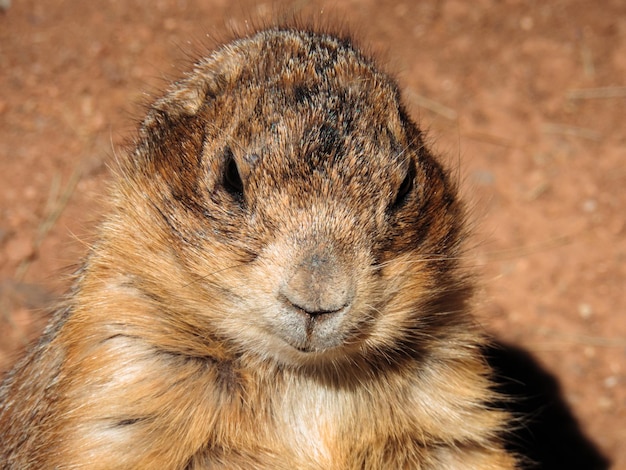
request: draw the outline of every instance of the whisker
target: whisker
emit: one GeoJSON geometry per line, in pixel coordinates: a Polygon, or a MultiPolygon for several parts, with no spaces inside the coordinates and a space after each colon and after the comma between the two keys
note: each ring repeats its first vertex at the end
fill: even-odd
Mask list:
{"type": "Polygon", "coordinates": [[[398,266],[418,264],[436,261],[462,261],[472,259],[472,257],[464,255],[462,256],[454,256],[432,255],[425,255],[418,258],[407,259],[407,257],[400,257],[377,263],[371,266],[375,269],[382,269],[391,266],[398,266]]]}
{"type": "Polygon", "coordinates": [[[245,265],[245,263],[238,263],[233,265],[222,268],[207,274],[201,276],[188,283],[181,286],[185,288],[195,285],[195,284],[208,279],[211,277],[216,276],[223,273],[228,271],[245,265]]]}

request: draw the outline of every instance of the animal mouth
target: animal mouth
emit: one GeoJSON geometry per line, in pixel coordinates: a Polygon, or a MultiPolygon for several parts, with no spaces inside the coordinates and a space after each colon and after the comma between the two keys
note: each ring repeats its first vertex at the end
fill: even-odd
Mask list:
{"type": "Polygon", "coordinates": [[[291,335],[289,343],[300,352],[309,353],[321,352],[339,347],[343,344],[343,338],[342,329],[339,321],[341,316],[348,309],[343,309],[324,313],[318,312],[313,315],[305,311],[301,311],[295,314],[299,317],[300,327],[291,335]]]}
{"type": "Polygon", "coordinates": [[[274,329],[274,334],[292,348],[303,354],[325,356],[327,352],[334,357],[338,354],[343,354],[358,348],[369,335],[374,322],[374,317],[366,314],[358,316],[351,303],[345,305],[338,309],[326,312],[318,312],[314,315],[306,311],[293,309],[293,307],[282,310],[283,320],[280,327],[274,329]]]}

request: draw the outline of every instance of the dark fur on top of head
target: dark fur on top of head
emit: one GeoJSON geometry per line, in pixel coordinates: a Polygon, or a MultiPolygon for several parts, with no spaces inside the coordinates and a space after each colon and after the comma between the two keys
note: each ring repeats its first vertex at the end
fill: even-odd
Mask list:
{"type": "Polygon", "coordinates": [[[502,449],[497,435],[506,417],[487,406],[493,398],[487,366],[479,351],[483,341],[468,313],[472,287],[461,266],[464,215],[453,182],[425,146],[420,132],[402,107],[396,84],[344,38],[290,28],[270,28],[231,42],[200,61],[149,110],[112,191],[112,212],[105,220],[64,314],[56,319],[46,338],[11,374],[1,390],[0,427],[15,419],[23,429],[4,433],[0,453],[14,467],[111,468],[512,468],[513,460],[502,449]],[[27,407],[19,406],[20,393],[28,396],[27,407]]]}

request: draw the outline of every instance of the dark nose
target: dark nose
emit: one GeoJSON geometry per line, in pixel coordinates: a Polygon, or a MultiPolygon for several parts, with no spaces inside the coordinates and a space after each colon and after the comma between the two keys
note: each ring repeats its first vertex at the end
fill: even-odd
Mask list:
{"type": "Polygon", "coordinates": [[[280,293],[290,305],[312,316],[335,313],[340,311],[350,305],[354,294],[353,283],[346,268],[331,251],[315,251],[306,255],[286,280],[280,289],[280,293]]]}

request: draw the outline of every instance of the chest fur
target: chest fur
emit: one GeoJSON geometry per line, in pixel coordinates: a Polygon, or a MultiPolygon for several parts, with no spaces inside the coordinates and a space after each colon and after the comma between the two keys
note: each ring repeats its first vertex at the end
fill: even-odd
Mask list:
{"type": "MultiPolygon", "coordinates": [[[[233,441],[224,443],[225,447],[237,448],[253,462],[255,468],[339,469],[351,468],[362,458],[367,459],[367,455],[375,446],[383,444],[390,439],[390,423],[393,429],[392,435],[407,435],[407,423],[412,420],[394,405],[394,399],[381,399],[381,394],[373,394],[365,387],[356,389],[330,386],[316,381],[293,379],[274,385],[271,394],[267,394],[244,414],[246,418],[235,433],[229,434],[233,441]]],[[[237,468],[238,455],[232,455],[227,468],[237,468]]]]}

